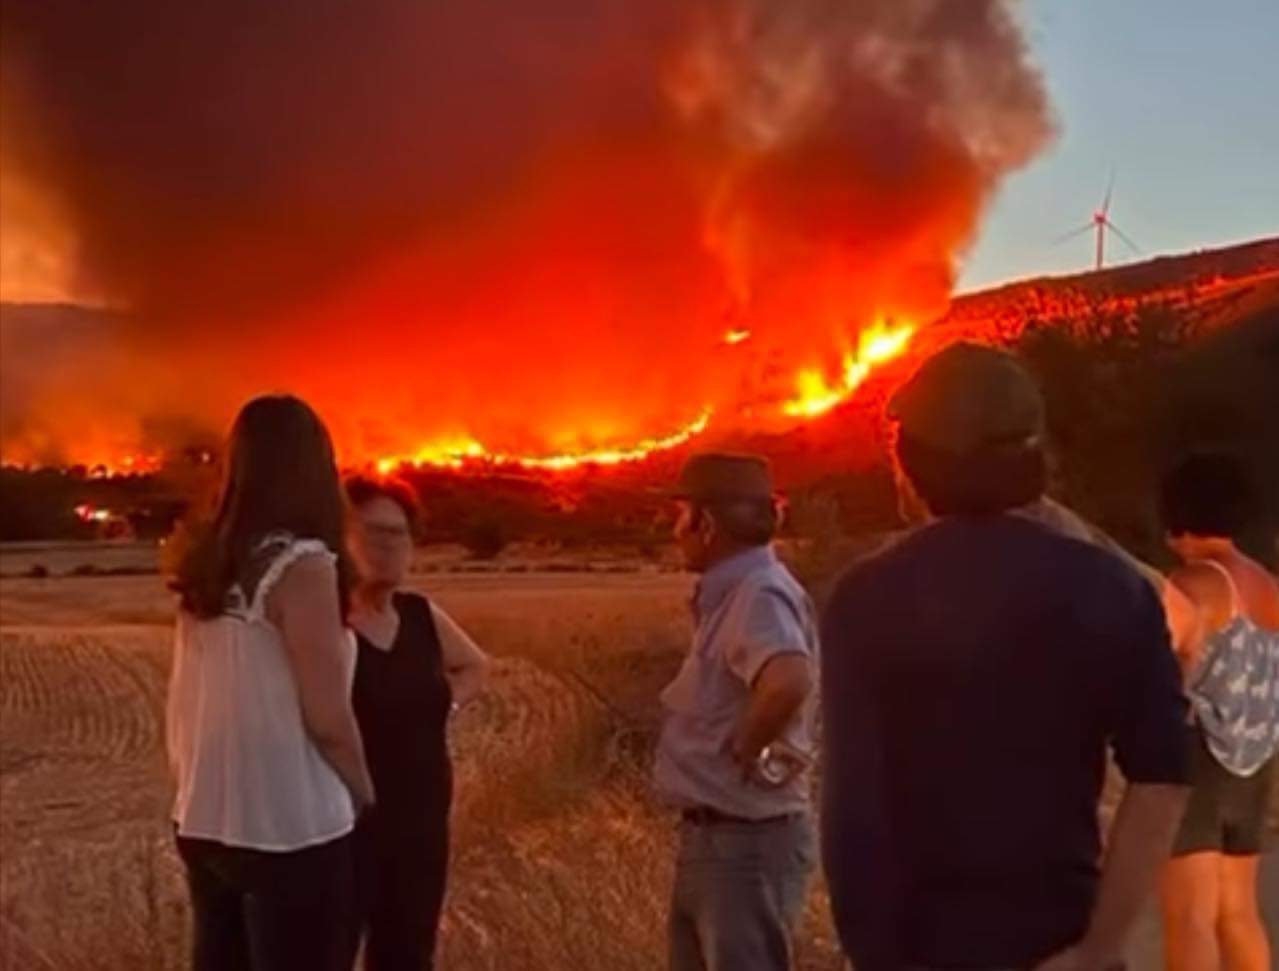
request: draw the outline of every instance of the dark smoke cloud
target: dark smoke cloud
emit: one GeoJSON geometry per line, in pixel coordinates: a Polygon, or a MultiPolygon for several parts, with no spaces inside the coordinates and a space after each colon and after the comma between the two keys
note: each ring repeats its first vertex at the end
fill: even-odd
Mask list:
{"type": "Polygon", "coordinates": [[[4,372],[38,370],[51,384],[6,432],[6,449],[58,419],[63,401],[99,401],[102,423],[125,411],[132,428],[152,412],[223,421],[245,393],[285,385],[317,398],[353,450],[405,448],[436,433],[474,434],[507,447],[561,445],[651,431],[798,365],[822,361],[876,312],[928,315],[942,308],[956,263],[1000,177],[1031,159],[1050,133],[1045,99],[1008,4],[997,0],[568,0],[449,3],[418,0],[180,3],[140,0],[101,2],[5,3],[3,44],[4,162],[41,185],[72,225],[79,244],[78,279],[128,312],[112,328],[124,361],[84,354],[50,369],[34,355],[5,355],[4,372]],[[753,329],[751,350],[726,359],[715,343],[728,325],[753,329]]]}

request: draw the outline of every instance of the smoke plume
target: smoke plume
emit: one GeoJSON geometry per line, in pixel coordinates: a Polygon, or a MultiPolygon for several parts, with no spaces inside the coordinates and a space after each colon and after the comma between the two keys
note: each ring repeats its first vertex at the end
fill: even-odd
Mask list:
{"type": "MultiPolygon", "coordinates": [[[[247,394],[284,387],[310,397],[331,422],[348,457],[411,451],[430,439],[465,436],[505,450],[575,449],[670,431],[712,405],[724,417],[787,391],[798,368],[834,367],[862,328],[883,314],[925,321],[944,309],[956,266],[1001,178],[1033,157],[1050,135],[1049,111],[1010,4],[999,0],[490,0],[484,3],[318,0],[306,2],[5,2],[3,45],[3,165],[44,215],[23,231],[51,236],[74,265],[52,274],[114,308],[87,340],[6,337],[3,440],[7,460],[71,459],[86,440],[155,445],[155,427],[221,426],[247,394]],[[723,342],[727,331],[751,333],[740,345],[723,342]]],[[[25,263],[5,260],[10,289],[25,263]]]]}

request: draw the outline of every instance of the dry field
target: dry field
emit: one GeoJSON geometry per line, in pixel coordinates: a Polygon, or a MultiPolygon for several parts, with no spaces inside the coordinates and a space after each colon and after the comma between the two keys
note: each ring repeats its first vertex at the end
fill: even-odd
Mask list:
{"type": "MultiPolygon", "coordinates": [[[[549,969],[650,969],[661,966],[673,822],[648,796],[645,773],[657,690],[677,664],[686,633],[687,580],[678,575],[533,573],[502,575],[441,573],[424,584],[498,659],[490,695],[459,716],[452,733],[458,776],[453,877],[442,936],[441,966],[462,971],[545,971],[549,969]]],[[[14,578],[35,557],[60,575],[80,564],[85,552],[7,555],[0,597],[0,966],[6,969],[184,968],[188,929],[181,874],[165,819],[169,794],[163,754],[163,700],[169,660],[171,606],[157,576],[14,578]]],[[[838,968],[822,902],[815,893],[803,944],[805,969],[838,968]]]]}
{"type": "MultiPolygon", "coordinates": [[[[491,693],[457,718],[452,735],[458,776],[453,877],[443,928],[441,966],[456,971],[553,971],[557,969],[644,971],[664,966],[663,926],[674,822],[650,799],[645,782],[657,691],[677,665],[687,634],[688,579],[668,572],[452,572],[428,568],[418,580],[498,658],[491,693]]],[[[169,661],[171,604],[157,576],[64,576],[92,555],[84,549],[5,551],[0,584],[0,969],[163,969],[184,967],[189,931],[181,875],[165,820],[169,793],[163,754],[163,699],[169,661]],[[16,578],[34,562],[47,563],[54,578],[16,578]]],[[[840,968],[819,889],[813,895],[801,940],[801,967],[808,971],[840,968]]],[[[146,569],[149,553],[113,548],[95,563],[146,569]]],[[[1138,969],[1155,966],[1144,944],[1138,969]]]]}

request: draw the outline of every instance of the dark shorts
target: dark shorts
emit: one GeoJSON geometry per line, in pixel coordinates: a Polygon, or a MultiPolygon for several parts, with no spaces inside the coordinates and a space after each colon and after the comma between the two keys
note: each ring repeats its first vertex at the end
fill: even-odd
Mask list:
{"type": "Polygon", "coordinates": [[[1231,856],[1252,856],[1261,854],[1265,843],[1267,819],[1277,762],[1274,758],[1252,777],[1239,777],[1226,770],[1210,752],[1200,730],[1194,729],[1191,745],[1190,769],[1191,793],[1186,812],[1173,848],[1173,856],[1183,856],[1199,852],[1216,852],[1231,856]]]}

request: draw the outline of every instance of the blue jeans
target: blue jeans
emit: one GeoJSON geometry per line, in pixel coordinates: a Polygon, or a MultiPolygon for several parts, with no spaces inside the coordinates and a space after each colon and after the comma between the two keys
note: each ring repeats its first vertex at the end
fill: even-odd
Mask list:
{"type": "Polygon", "coordinates": [[[792,931],[802,912],[817,859],[816,833],[809,815],[798,815],[766,823],[681,824],[674,890],[669,923],[670,971],[788,971],[792,966],[792,931]]]}

